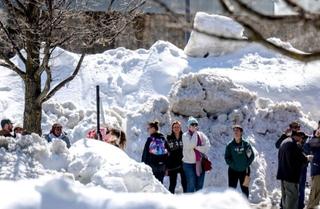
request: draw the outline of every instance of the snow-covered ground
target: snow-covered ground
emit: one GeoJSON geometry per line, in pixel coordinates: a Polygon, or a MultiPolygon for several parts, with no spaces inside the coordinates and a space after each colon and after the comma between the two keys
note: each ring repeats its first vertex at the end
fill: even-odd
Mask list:
{"type": "MultiPolygon", "coordinates": [[[[71,208],[70,204],[74,202],[74,208],[82,204],[84,208],[180,208],[194,204],[198,208],[247,208],[247,204],[240,196],[227,191],[223,192],[227,187],[227,167],[223,158],[225,146],[232,137],[231,125],[236,121],[244,127],[246,138],[254,145],[256,158],[252,166],[252,176],[250,202],[271,205],[277,203],[280,197],[279,184],[275,177],[277,166],[277,151],[274,144],[281,132],[292,120],[300,120],[302,129],[309,133],[316,125],[316,120],[320,118],[318,108],[320,93],[317,83],[320,78],[319,62],[304,64],[286,58],[255,44],[245,45],[216,57],[210,56],[206,58],[190,57],[181,49],[165,41],[158,41],[149,49],[130,50],[119,48],[99,54],[86,56],[79,75],[43,106],[43,120],[42,125],[44,132],[48,132],[55,121],[63,124],[73,143],[72,148],[68,151],[59,140],[49,145],[36,135],[20,138],[10,143],[10,153],[0,149],[0,179],[9,180],[0,182],[0,188],[24,187],[26,195],[20,194],[21,200],[31,199],[30,208],[50,208],[52,201],[61,203],[61,208],[71,208]],[[213,170],[206,175],[205,185],[207,189],[192,197],[201,202],[200,206],[192,201],[188,196],[171,196],[165,189],[152,175],[149,167],[135,161],[140,161],[143,146],[147,137],[146,123],[157,118],[161,124],[161,131],[167,135],[170,131],[170,123],[178,118],[186,131],[186,121],[189,114],[198,117],[201,129],[209,136],[212,145],[208,155],[213,163],[213,170]],[[103,108],[103,123],[123,128],[127,132],[128,140],[126,154],[116,148],[97,141],[83,139],[87,131],[95,126],[95,85],[100,85],[103,108]],[[16,183],[11,180],[30,179],[16,183]],[[147,194],[141,192],[152,192],[165,194],[147,194]],[[41,198],[47,201],[41,202],[41,198]]],[[[19,77],[10,70],[0,67],[0,118],[8,117],[15,122],[21,122],[23,113],[23,84],[19,77]]],[[[55,83],[69,75],[80,56],[57,48],[54,53],[51,64],[54,70],[55,83]]],[[[17,202],[11,198],[18,191],[3,192],[7,200],[1,208],[21,208],[25,201],[17,202]]],[[[189,41],[193,45],[198,44],[196,35],[189,41]]],[[[22,68],[22,64],[16,57],[12,60],[22,68]]],[[[216,40],[207,43],[211,50],[216,40]]],[[[193,51],[194,56],[203,52],[193,51]]],[[[182,189],[178,186],[178,193],[182,189]]]]}

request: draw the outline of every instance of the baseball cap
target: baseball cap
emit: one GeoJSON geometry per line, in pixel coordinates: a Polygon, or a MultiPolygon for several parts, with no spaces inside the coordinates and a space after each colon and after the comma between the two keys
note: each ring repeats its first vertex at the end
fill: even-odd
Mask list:
{"type": "Polygon", "coordinates": [[[232,126],[232,130],[233,129],[237,128],[241,130],[242,133],[243,131],[243,129],[241,125],[237,124],[236,124],[232,126]]]}
{"type": "Polygon", "coordinates": [[[300,137],[304,139],[307,139],[308,137],[305,133],[301,131],[296,131],[298,132],[292,132],[292,136],[296,136],[300,137]]]}

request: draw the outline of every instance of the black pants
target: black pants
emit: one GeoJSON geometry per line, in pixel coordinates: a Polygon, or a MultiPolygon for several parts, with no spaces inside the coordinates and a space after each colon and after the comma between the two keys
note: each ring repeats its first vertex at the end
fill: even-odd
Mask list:
{"type": "Polygon", "coordinates": [[[236,188],[238,183],[238,181],[240,181],[240,185],[242,192],[242,193],[246,195],[246,197],[249,197],[249,188],[242,185],[244,181],[245,177],[247,174],[250,175],[250,169],[249,167],[248,172],[245,171],[241,172],[236,171],[229,167],[228,172],[228,177],[229,187],[236,188]]]}
{"type": "Polygon", "coordinates": [[[187,183],[186,179],[182,166],[180,168],[172,170],[171,169],[168,173],[170,180],[169,190],[173,195],[175,192],[175,190],[177,182],[177,176],[179,172],[180,174],[181,179],[181,183],[183,190],[184,194],[186,191],[187,183]]]}
{"type": "Polygon", "coordinates": [[[162,184],[163,182],[163,181],[165,174],[165,165],[151,165],[151,166],[153,173],[153,174],[157,180],[158,179],[162,184]]]}

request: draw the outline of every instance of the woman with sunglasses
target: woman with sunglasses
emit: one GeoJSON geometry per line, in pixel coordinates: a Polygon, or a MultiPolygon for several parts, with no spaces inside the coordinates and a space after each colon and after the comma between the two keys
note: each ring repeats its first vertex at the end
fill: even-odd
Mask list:
{"type": "Polygon", "coordinates": [[[205,172],[202,168],[201,161],[202,156],[207,153],[210,147],[210,143],[206,135],[202,132],[198,131],[198,121],[193,117],[189,117],[188,122],[188,131],[184,133],[182,137],[183,145],[183,168],[186,178],[187,183],[187,187],[186,192],[191,193],[199,190],[203,188],[204,180],[205,176],[205,172]]]}

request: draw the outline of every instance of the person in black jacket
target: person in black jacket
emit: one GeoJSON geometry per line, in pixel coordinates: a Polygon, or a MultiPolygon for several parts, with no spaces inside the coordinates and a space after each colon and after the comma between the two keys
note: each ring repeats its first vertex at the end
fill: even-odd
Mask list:
{"type": "Polygon", "coordinates": [[[295,122],[290,123],[288,128],[285,131],[280,137],[275,144],[276,148],[279,149],[282,142],[287,138],[291,136],[292,132],[295,132],[300,131],[300,124],[298,122],[294,121],[295,122]]]}
{"type": "Polygon", "coordinates": [[[308,158],[312,158],[309,156],[305,156],[301,146],[299,146],[307,136],[303,132],[297,131],[299,132],[292,132],[291,136],[283,141],[279,149],[278,158],[279,161],[278,166],[277,179],[281,180],[282,202],[283,209],[298,209],[298,198],[299,194],[298,185],[300,177],[302,167],[308,162],[308,158]]]}
{"type": "Polygon", "coordinates": [[[183,153],[183,148],[182,135],[183,133],[181,129],[181,123],[178,121],[174,121],[171,126],[172,130],[171,134],[167,136],[167,141],[169,148],[169,154],[167,166],[168,173],[170,180],[169,191],[174,194],[177,181],[177,176],[179,172],[180,174],[182,187],[185,194],[186,190],[186,178],[183,170],[182,161],[183,156],[182,151],[183,153]]]}
{"type": "MultiPolygon", "coordinates": [[[[302,168],[301,170],[299,184],[299,205],[298,209],[302,209],[304,208],[305,196],[305,188],[307,176],[307,170],[308,164],[305,164],[302,168]]],[[[300,131],[300,125],[297,121],[293,121],[295,122],[290,123],[288,128],[286,130],[280,137],[275,144],[276,148],[279,149],[281,145],[282,142],[287,138],[291,136],[292,132],[295,132],[300,131]]],[[[303,147],[305,140],[301,143],[301,147],[303,147]]],[[[280,209],[282,209],[282,203],[280,203],[280,209]]]]}
{"type": "Polygon", "coordinates": [[[154,175],[161,183],[163,183],[163,179],[165,174],[168,155],[168,145],[163,134],[159,132],[159,123],[158,121],[148,122],[148,131],[150,135],[147,139],[147,140],[144,147],[142,158],[142,162],[143,162],[151,167],[154,175]]]}

